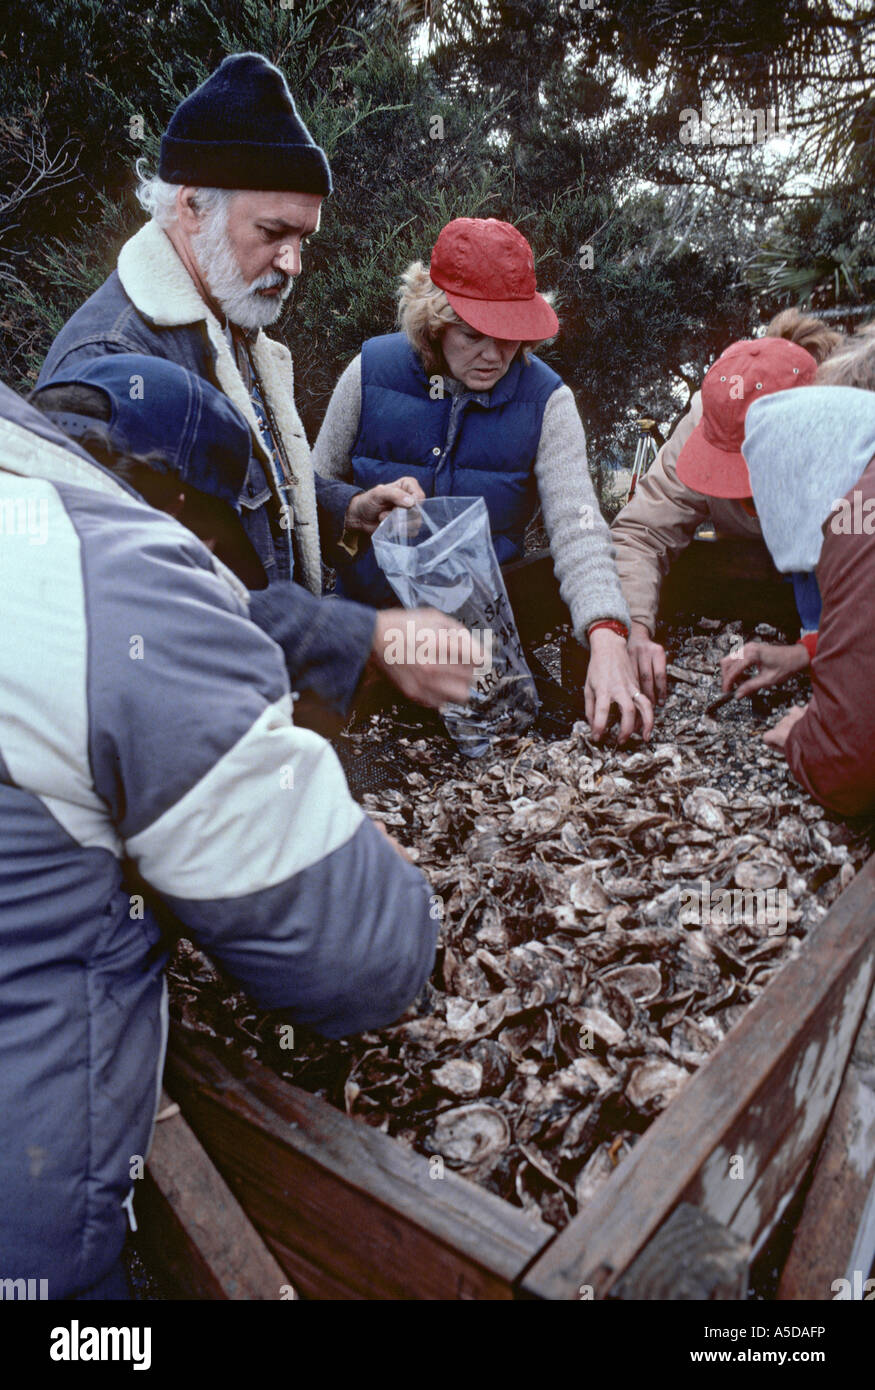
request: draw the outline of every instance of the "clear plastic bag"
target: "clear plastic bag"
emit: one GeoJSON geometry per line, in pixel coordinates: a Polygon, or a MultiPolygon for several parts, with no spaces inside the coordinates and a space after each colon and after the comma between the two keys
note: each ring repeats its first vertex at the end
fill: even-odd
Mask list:
{"type": "Polygon", "coordinates": [[[375,557],[404,608],[431,606],[458,620],[471,631],[480,633],[487,659],[478,671],[469,706],[447,704],[440,712],[449,733],[467,756],[480,756],[487,752],[494,737],[520,734],[533,722],[539,703],[535,683],[527,666],[492,541],[484,498],[435,497],[408,509],[395,508],[382,522],[372,537],[375,557]]]}

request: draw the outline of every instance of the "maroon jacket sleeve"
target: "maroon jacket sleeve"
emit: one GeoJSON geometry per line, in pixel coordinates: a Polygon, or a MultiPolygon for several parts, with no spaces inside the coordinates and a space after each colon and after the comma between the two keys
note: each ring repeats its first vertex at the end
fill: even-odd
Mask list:
{"type": "Polygon", "coordinates": [[[823,605],[816,655],[812,665],[812,698],[805,716],[793,727],[785,747],[786,759],[795,777],[816,800],[839,814],[851,816],[875,810],[875,499],[875,462],[873,458],[856,486],[848,493],[856,528],[851,534],[838,533],[827,523],[817,574],[823,605]],[[854,492],[861,496],[856,507],[854,492]]]}

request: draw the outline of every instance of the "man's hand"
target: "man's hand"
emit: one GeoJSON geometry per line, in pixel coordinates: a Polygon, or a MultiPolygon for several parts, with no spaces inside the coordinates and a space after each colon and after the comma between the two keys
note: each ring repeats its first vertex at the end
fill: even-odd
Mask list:
{"type": "Polygon", "coordinates": [[[759,667],[758,673],[749,677],[737,690],[736,699],[740,699],[762,688],[780,684],[810,665],[810,658],[806,647],[800,644],[790,646],[752,642],[721,660],[722,684],[723,691],[727,692],[742,679],[745,670],[754,665],[759,667]]]}
{"type": "Polygon", "coordinates": [[[776,725],[764,733],[763,740],[768,745],[784,750],[789,734],[792,729],[806,713],[806,707],[794,706],[776,725]]]}
{"type": "Polygon", "coordinates": [[[375,663],[406,697],[428,707],[437,708],[449,702],[464,704],[470,699],[470,687],[477,675],[481,658],[481,636],[468,631],[464,626],[435,609],[426,608],[414,610],[390,609],[378,612],[372,654],[375,663]]]}
{"type": "Polygon", "coordinates": [[[359,530],[369,534],[373,533],[382,520],[396,507],[408,509],[425,499],[425,493],[414,477],[403,477],[391,484],[381,484],[355,495],[349,503],[344,522],[344,530],[359,530]]]}
{"type": "Polygon", "coordinates": [[[618,743],[625,744],[639,721],[644,739],[649,739],[653,726],[653,710],[650,700],[638,687],[637,677],[622,636],[605,627],[592,632],[590,638],[591,654],[585,688],[585,708],[594,739],[599,740],[605,733],[612,704],[617,704],[621,715],[618,743]]]}
{"type": "Polygon", "coordinates": [[[646,698],[652,702],[660,702],[666,699],[667,693],[666,670],[666,654],[664,648],[652,639],[647,627],[641,623],[632,621],[627,647],[628,653],[637,682],[646,698]]]}

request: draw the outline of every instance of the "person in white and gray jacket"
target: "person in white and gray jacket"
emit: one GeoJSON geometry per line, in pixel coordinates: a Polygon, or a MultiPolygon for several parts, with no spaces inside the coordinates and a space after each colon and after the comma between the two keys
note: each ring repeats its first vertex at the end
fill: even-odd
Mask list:
{"type": "MultiPolygon", "coordinates": [[[[47,1279],[49,1298],[94,1297],[117,1277],[131,1190],[131,1155],[147,1155],[159,1093],[167,1028],[165,949],[156,919],[125,879],[125,860],[175,916],[185,934],[207,951],[264,1009],[278,1008],[331,1038],[392,1022],[418,993],[432,968],[437,930],[427,882],[353,802],[331,745],[295,724],[282,651],[248,617],[248,591],[197,537],[99,464],[44,416],[0,385],[0,1115],[0,1251],[5,1279],[47,1279]]],[[[165,456],[182,466],[195,438],[229,439],[229,404],[213,417],[207,385],[190,375],[191,393],[182,412],[165,397],[160,414],[165,456]]]]}

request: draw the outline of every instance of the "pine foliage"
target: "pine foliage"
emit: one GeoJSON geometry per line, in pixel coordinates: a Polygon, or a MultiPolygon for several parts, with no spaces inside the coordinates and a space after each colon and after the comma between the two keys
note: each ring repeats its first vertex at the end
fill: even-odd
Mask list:
{"type": "Polygon", "coordinates": [[[597,460],[634,451],[633,419],[644,413],[668,423],[719,349],[788,302],[861,303],[871,296],[875,114],[870,7],[830,0],[755,7],[732,0],[652,0],[647,6],[625,0],[297,0],[64,0],[7,0],[0,23],[0,239],[0,374],[15,388],[31,386],[54,333],[114,266],[119,247],[143,220],[134,196],[136,160],[154,171],[161,133],[174,106],[229,53],[255,49],[282,67],[304,118],[332,161],[336,192],[324,207],[321,231],[307,249],[304,272],[278,327],[294,352],[297,400],[312,438],[339,373],[368,336],[393,329],[398,274],[411,259],[426,259],[441,225],[459,215],[505,217],[523,230],[534,246],[540,285],[555,291],[562,333],[543,353],[575,390],[597,460]],[[679,142],[679,113],[706,100],[753,105],[776,101],[799,135],[791,155],[679,142]]]}

